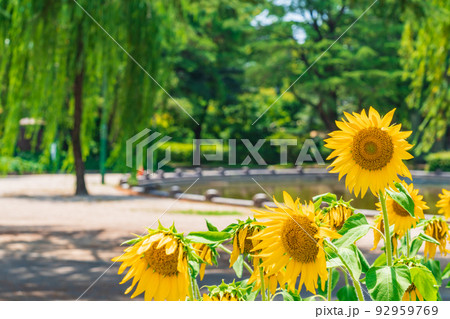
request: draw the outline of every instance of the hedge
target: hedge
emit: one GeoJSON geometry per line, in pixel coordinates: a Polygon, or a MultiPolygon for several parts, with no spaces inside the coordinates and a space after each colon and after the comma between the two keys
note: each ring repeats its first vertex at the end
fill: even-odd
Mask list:
{"type": "Polygon", "coordinates": [[[36,173],[42,173],[45,169],[43,164],[38,163],[30,161],[17,157],[0,157],[0,174],[13,174],[36,173]]]}
{"type": "Polygon", "coordinates": [[[431,171],[441,170],[444,171],[450,171],[450,152],[446,151],[448,152],[442,152],[430,154],[426,157],[426,161],[428,165],[428,169],[431,171]]]}

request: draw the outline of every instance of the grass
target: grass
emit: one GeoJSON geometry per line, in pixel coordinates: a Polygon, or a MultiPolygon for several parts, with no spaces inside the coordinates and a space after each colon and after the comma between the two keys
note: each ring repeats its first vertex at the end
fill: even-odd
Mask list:
{"type": "Polygon", "coordinates": [[[237,211],[211,211],[191,210],[182,210],[180,211],[175,211],[172,213],[180,214],[191,215],[195,215],[214,216],[225,216],[242,215],[242,213],[237,211]]]}

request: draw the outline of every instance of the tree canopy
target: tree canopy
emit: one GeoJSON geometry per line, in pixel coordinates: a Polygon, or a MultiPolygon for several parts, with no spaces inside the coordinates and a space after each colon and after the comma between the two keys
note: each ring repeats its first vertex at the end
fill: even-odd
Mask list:
{"type": "Polygon", "coordinates": [[[17,143],[22,118],[41,120],[46,124],[26,127],[26,136],[39,146],[35,156],[49,169],[75,171],[77,175],[77,194],[85,194],[84,169],[100,169],[99,162],[118,171],[128,170],[125,164],[125,141],[146,127],[171,136],[176,143],[192,144],[192,138],[248,138],[252,143],[261,138],[322,138],[345,111],[355,111],[374,105],[382,113],[396,106],[398,118],[406,128],[420,127],[415,136],[418,153],[447,149],[450,143],[449,67],[449,2],[441,0],[422,2],[407,0],[399,2],[387,0],[374,4],[370,1],[324,0],[259,1],[209,0],[174,1],[160,0],[102,1],[0,0],[0,151],[3,156],[22,155],[17,143]],[[51,157],[55,147],[59,158],[51,157]]]}

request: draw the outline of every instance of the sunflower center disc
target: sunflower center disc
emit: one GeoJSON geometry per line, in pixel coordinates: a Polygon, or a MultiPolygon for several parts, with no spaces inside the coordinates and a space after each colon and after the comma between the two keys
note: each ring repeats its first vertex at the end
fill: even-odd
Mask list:
{"type": "Polygon", "coordinates": [[[302,216],[294,215],[286,221],[283,227],[281,237],[283,246],[288,253],[295,260],[302,263],[307,263],[314,262],[318,254],[319,250],[315,236],[318,231],[316,227],[312,226],[312,222],[307,218],[302,216]]]}
{"type": "Polygon", "coordinates": [[[367,170],[378,170],[383,168],[389,163],[393,156],[394,148],[391,138],[387,132],[375,127],[370,127],[360,131],[353,137],[352,152],[353,158],[358,165],[367,170]]]}
{"type": "Polygon", "coordinates": [[[404,217],[411,216],[405,209],[396,202],[394,200],[393,204],[393,208],[395,213],[400,216],[404,217]]]}
{"type": "Polygon", "coordinates": [[[178,272],[177,268],[178,260],[179,248],[177,248],[175,252],[169,255],[166,254],[166,250],[165,245],[157,250],[153,245],[146,253],[145,251],[144,257],[148,263],[150,268],[153,268],[155,272],[159,273],[161,275],[169,276],[176,275],[178,272]]]}

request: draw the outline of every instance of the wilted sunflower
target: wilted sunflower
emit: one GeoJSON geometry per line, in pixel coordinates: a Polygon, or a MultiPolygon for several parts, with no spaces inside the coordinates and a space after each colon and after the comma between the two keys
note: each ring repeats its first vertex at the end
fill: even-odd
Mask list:
{"type": "Polygon", "coordinates": [[[237,227],[234,233],[233,240],[233,250],[230,259],[230,267],[232,267],[238,258],[240,254],[248,255],[256,245],[258,241],[250,238],[254,235],[259,231],[260,227],[252,224],[253,221],[249,219],[247,222],[241,223],[237,227]]]}
{"type": "MultiPolygon", "coordinates": [[[[425,234],[435,239],[440,243],[439,248],[441,256],[446,256],[450,251],[446,249],[447,240],[449,236],[449,231],[447,223],[441,218],[434,218],[426,224],[425,229],[425,234]]],[[[433,259],[436,253],[436,249],[438,245],[430,242],[426,241],[424,250],[425,256],[433,259]]]]}
{"type": "Polygon", "coordinates": [[[342,202],[337,202],[336,204],[331,206],[327,211],[326,215],[325,216],[325,220],[327,220],[331,229],[334,230],[339,231],[342,227],[347,219],[353,215],[354,209],[352,209],[349,204],[344,202],[340,201],[342,202]]]}
{"type": "Polygon", "coordinates": [[[120,275],[128,266],[130,268],[120,284],[122,284],[133,278],[132,285],[124,292],[127,294],[138,284],[136,289],[131,298],[138,296],[145,291],[145,300],[155,300],[159,301],[168,300],[185,300],[188,293],[189,281],[187,256],[186,252],[187,248],[181,237],[181,234],[177,234],[173,225],[170,229],[163,228],[161,225],[155,230],[148,229],[149,234],[143,237],[137,239],[133,246],[126,248],[124,254],[111,260],[115,262],[122,262],[118,272],[120,275]]]}
{"type": "MultiPolygon", "coordinates": [[[[374,219],[375,224],[374,226],[377,230],[374,229],[374,245],[371,250],[375,250],[376,249],[381,238],[381,233],[384,234],[384,228],[383,215],[381,212],[379,215],[375,217],[375,221],[374,219]]],[[[394,231],[391,235],[392,236],[391,240],[392,240],[393,253],[397,255],[397,250],[398,244],[397,240],[400,238],[399,234],[394,231]]]]}
{"type": "MultiPolygon", "coordinates": [[[[424,218],[423,210],[430,209],[426,204],[423,200],[422,202],[423,196],[418,194],[419,190],[414,188],[413,184],[407,185],[403,180],[402,183],[405,188],[406,188],[412,199],[414,203],[414,213],[415,217],[413,217],[402,207],[398,203],[388,196],[387,195],[386,202],[386,207],[388,215],[389,224],[394,225],[394,232],[399,235],[399,238],[405,235],[406,231],[411,228],[414,228],[419,220],[424,218]]],[[[377,207],[381,212],[381,203],[377,203],[377,207]]],[[[395,187],[392,188],[396,191],[398,190],[395,187]]]]}
{"type": "Polygon", "coordinates": [[[339,180],[346,174],[346,187],[357,196],[360,192],[362,198],[369,188],[376,197],[379,191],[388,186],[393,186],[393,181],[399,181],[398,175],[405,176],[412,179],[411,175],[403,161],[414,157],[407,152],[412,146],[405,139],[410,135],[411,131],[400,132],[401,125],[390,125],[395,109],[389,112],[382,119],[376,110],[370,107],[368,114],[363,110],[360,114],[356,113],[350,114],[345,112],[344,114],[348,120],[336,121],[336,125],[341,129],[329,134],[331,138],[325,140],[326,147],[334,150],[327,159],[336,158],[329,167],[333,167],[330,173],[339,173],[339,180]]]}
{"type": "Polygon", "coordinates": [[[402,298],[402,301],[417,301],[417,299],[421,301],[424,301],[423,296],[422,296],[417,288],[413,282],[407,289],[404,294],[402,298]]]}
{"type": "MultiPolygon", "coordinates": [[[[270,271],[263,270],[264,276],[264,286],[273,296],[276,292],[279,283],[280,286],[284,284],[284,280],[285,272],[282,268],[278,273],[269,275],[270,271]]],[[[248,285],[254,283],[253,291],[258,291],[261,287],[261,273],[259,270],[259,262],[256,261],[260,258],[254,258],[254,270],[251,276],[248,281],[248,285]]]]}
{"type": "Polygon", "coordinates": [[[278,208],[267,208],[273,212],[256,211],[255,218],[267,221],[257,221],[256,225],[267,226],[251,238],[262,241],[252,251],[258,251],[257,256],[263,260],[261,266],[268,270],[268,275],[276,274],[286,266],[286,272],[283,281],[288,284],[290,289],[294,292],[297,278],[301,274],[298,290],[305,284],[307,290],[315,293],[319,275],[322,283],[323,289],[328,276],[326,266],[325,253],[323,249],[323,241],[324,237],[335,238],[341,237],[337,233],[320,224],[321,215],[320,211],[315,212],[315,208],[312,202],[307,205],[300,205],[299,198],[294,202],[290,195],[284,191],[284,206],[273,199],[278,208]]]}
{"type": "Polygon", "coordinates": [[[219,295],[215,295],[211,297],[209,295],[205,294],[203,296],[203,301],[238,301],[238,299],[234,296],[232,294],[226,293],[221,296],[219,295]]]}
{"type": "Polygon", "coordinates": [[[212,251],[210,247],[208,245],[200,243],[194,243],[193,246],[194,251],[196,251],[197,255],[205,262],[201,264],[199,273],[200,275],[200,280],[203,280],[205,271],[206,265],[211,265],[213,264],[212,257],[212,251]]]}
{"type": "Polygon", "coordinates": [[[204,294],[202,300],[205,301],[244,301],[247,294],[251,286],[242,286],[242,282],[237,282],[233,281],[231,284],[227,284],[222,281],[221,285],[215,286],[207,286],[208,290],[209,290],[209,294],[204,294]]]}
{"type": "Polygon", "coordinates": [[[444,215],[446,219],[450,218],[450,191],[445,189],[442,189],[442,194],[439,194],[440,200],[437,202],[436,207],[440,208],[438,212],[440,214],[444,214],[444,215]]]}

